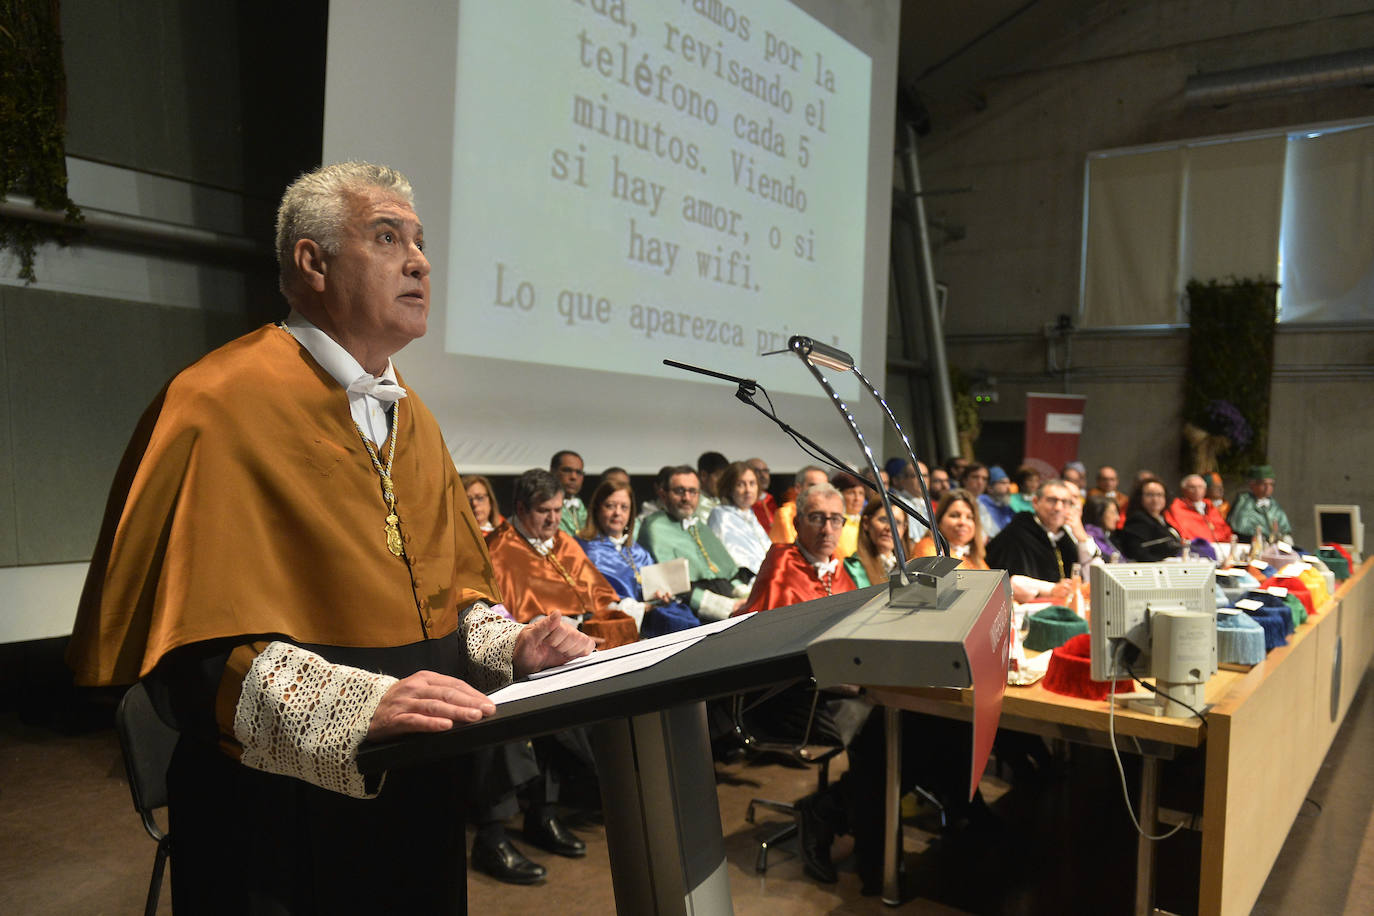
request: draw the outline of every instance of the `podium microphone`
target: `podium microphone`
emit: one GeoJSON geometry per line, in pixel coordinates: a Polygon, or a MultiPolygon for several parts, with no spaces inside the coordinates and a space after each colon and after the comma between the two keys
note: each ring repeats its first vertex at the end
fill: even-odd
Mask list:
{"type": "Polygon", "coordinates": [[[746,395],[752,396],[758,390],[758,382],[753,379],[739,377],[665,358],[662,360],[663,364],[695,373],[735,383],[740,387],[737,396],[742,397],[746,395]]]}

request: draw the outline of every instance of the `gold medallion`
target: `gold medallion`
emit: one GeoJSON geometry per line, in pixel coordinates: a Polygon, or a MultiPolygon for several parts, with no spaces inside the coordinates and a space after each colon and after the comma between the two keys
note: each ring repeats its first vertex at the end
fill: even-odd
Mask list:
{"type": "Polygon", "coordinates": [[[395,556],[400,558],[403,554],[403,545],[398,526],[399,518],[394,513],[387,515],[385,528],[388,549],[395,556]]]}

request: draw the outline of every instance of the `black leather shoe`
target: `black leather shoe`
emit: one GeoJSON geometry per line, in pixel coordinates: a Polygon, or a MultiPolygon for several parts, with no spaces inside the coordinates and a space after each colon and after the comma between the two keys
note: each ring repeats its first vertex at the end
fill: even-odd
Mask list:
{"type": "Polygon", "coordinates": [[[830,884],[837,881],[838,877],[830,855],[830,850],[834,837],[833,829],[816,810],[814,795],[797,802],[800,823],[799,832],[799,843],[804,872],[818,882],[830,884]]]}
{"type": "Polygon", "coordinates": [[[545,867],[532,861],[519,851],[507,837],[494,842],[479,838],[474,841],[471,858],[473,868],[506,883],[521,885],[529,885],[541,882],[547,874],[545,867]]]}
{"type": "Polygon", "coordinates": [[[552,812],[534,817],[526,815],[523,832],[526,840],[543,849],[569,858],[578,858],[586,855],[586,843],[569,830],[552,812]]]}

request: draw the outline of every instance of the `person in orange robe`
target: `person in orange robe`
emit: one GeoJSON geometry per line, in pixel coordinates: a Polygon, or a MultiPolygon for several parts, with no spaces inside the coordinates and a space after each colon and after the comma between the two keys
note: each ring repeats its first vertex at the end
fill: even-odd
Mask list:
{"type": "Polygon", "coordinates": [[[757,611],[765,611],[856,589],[856,584],[836,554],[841,531],[846,521],[843,497],[833,485],[826,482],[808,487],[798,495],[797,538],[794,544],[774,544],[766,555],[746,603],[731,616],[757,611]]]}
{"type": "MultiPolygon", "coordinates": [[[[591,562],[573,537],[560,529],[563,492],[559,483],[549,472],[535,469],[522,474],[516,481],[514,514],[487,536],[487,545],[494,569],[494,578],[505,599],[505,607],[517,622],[528,622],[556,610],[566,615],[599,620],[629,620],[631,616],[620,610],[621,598],[591,562]],[[551,494],[543,491],[550,481],[555,489],[551,494]],[[547,523],[548,514],[554,515],[552,529],[547,523]]],[[[622,635],[621,643],[637,639],[637,626],[633,626],[622,635]]]]}
{"type": "MultiPolygon", "coordinates": [[[[745,606],[737,614],[753,611],[774,611],[798,603],[854,590],[857,586],[835,553],[845,520],[843,495],[826,481],[803,489],[797,496],[796,543],[773,545],[766,556],[745,606]]],[[[848,746],[865,724],[873,708],[861,700],[844,697],[823,697],[817,703],[811,686],[795,685],[748,709],[746,723],[751,730],[797,738],[808,730],[812,740],[848,746]]],[[[801,848],[804,871],[819,882],[832,883],[838,879],[829,852],[834,833],[842,824],[841,812],[849,807],[841,790],[834,785],[799,802],[802,815],[801,848]]]]}
{"type": "Polygon", "coordinates": [[[1183,478],[1180,488],[1181,495],[1175,498],[1165,512],[1165,519],[1179,534],[1186,541],[1201,539],[1211,542],[1229,542],[1232,537],[1232,530],[1222,516],[1216,506],[1206,499],[1207,483],[1201,475],[1191,474],[1183,478]]]}
{"type": "MultiPolygon", "coordinates": [[[[566,481],[540,468],[525,471],[514,483],[514,514],[488,536],[487,543],[497,581],[509,612],[521,623],[558,612],[582,619],[582,631],[601,640],[604,648],[635,642],[646,605],[630,596],[622,599],[587,557],[578,542],[561,528],[566,481]]],[[[575,728],[478,752],[473,759],[484,780],[482,798],[474,800],[469,818],[477,827],[472,854],[473,867],[508,883],[528,885],[544,877],[544,868],[528,859],[509,839],[503,824],[518,812],[517,790],[522,788],[529,800],[522,835],[540,848],[568,857],[585,856],[586,844],[563,823],[556,811],[562,783],[571,779],[594,780],[595,765],[586,729],[575,728]]]]}
{"type": "Polygon", "coordinates": [[[166,780],[178,844],[171,891],[177,912],[464,912],[464,770],[456,764],[393,771],[382,785],[356,768],[358,745],[418,731],[446,731],[496,711],[481,691],[591,650],[591,640],[554,618],[523,628],[488,607],[499,599],[488,556],[436,420],[397,374],[389,357],[426,331],[430,269],[408,181],[394,169],[344,162],[304,175],[288,188],[278,212],[278,261],[290,316],[221,347],[176,376],[145,413],[117,472],[66,658],[81,685],[127,684],[142,678],[158,714],[181,733],[166,780]],[[417,877],[413,849],[422,848],[446,866],[417,877]]]}

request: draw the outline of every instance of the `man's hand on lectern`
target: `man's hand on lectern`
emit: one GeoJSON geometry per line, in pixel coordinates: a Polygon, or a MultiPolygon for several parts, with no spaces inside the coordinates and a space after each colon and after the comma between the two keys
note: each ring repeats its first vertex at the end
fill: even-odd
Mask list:
{"type": "Polygon", "coordinates": [[[517,639],[513,660],[514,676],[519,677],[589,654],[595,647],[597,641],[563,621],[561,613],[554,611],[548,615],[527,624],[517,639]]]}

